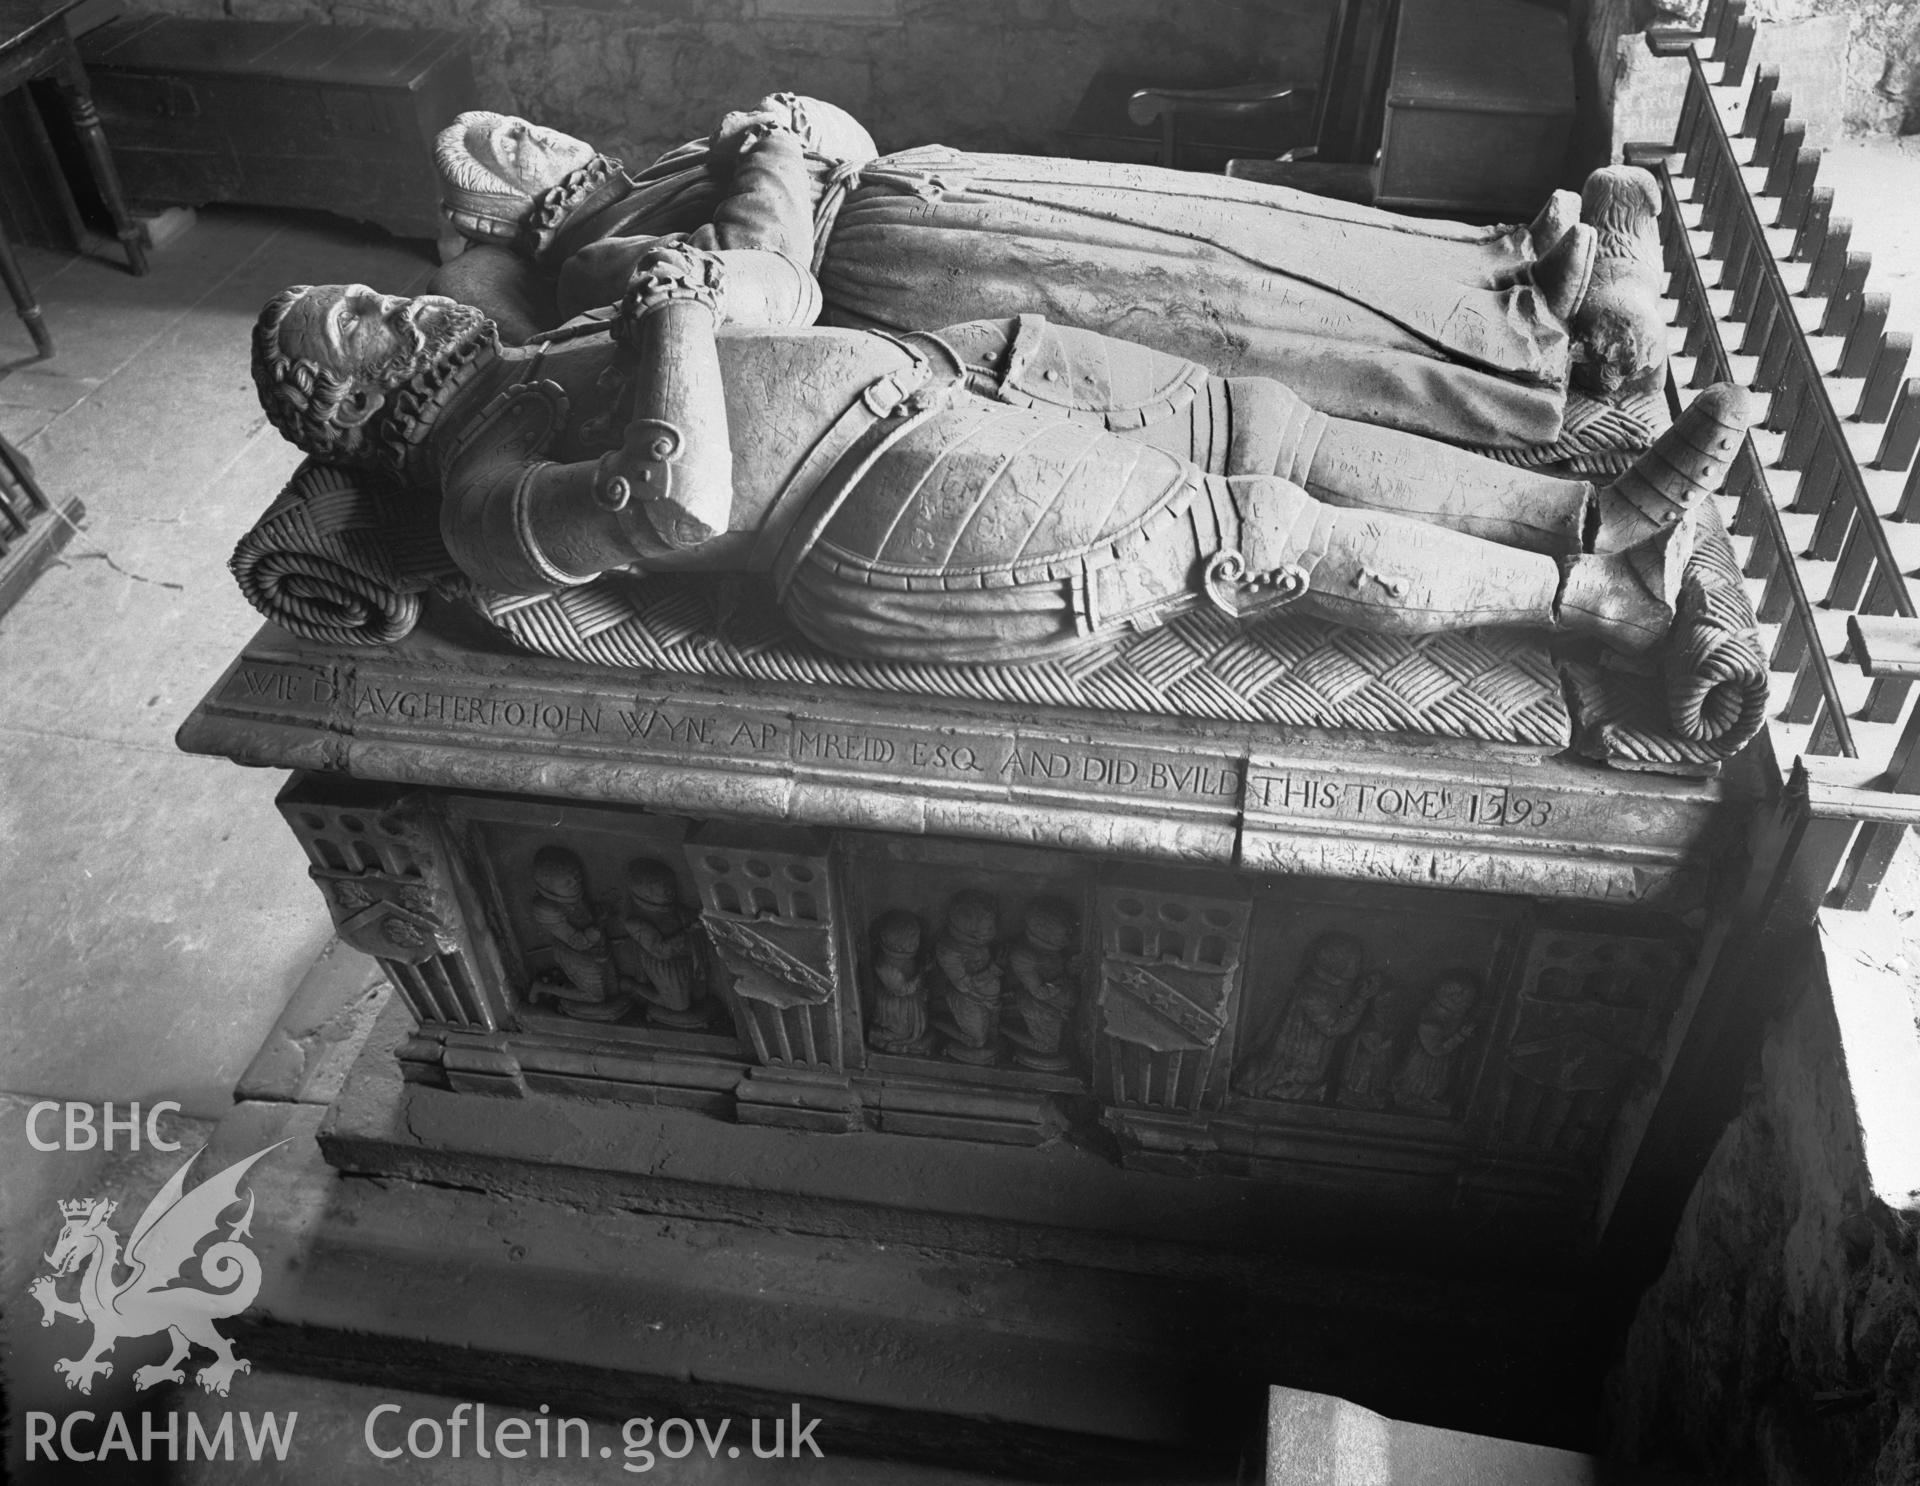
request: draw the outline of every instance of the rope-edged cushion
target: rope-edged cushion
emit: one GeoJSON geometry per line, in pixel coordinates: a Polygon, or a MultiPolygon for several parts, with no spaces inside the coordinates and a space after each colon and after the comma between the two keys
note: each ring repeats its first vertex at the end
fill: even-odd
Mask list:
{"type": "Polygon", "coordinates": [[[263,517],[241,539],[228,565],[246,599],[268,619],[302,638],[333,645],[391,644],[407,635],[419,620],[422,595],[435,586],[459,586],[460,576],[442,545],[434,506],[379,480],[309,461],[301,466],[263,517]]]}

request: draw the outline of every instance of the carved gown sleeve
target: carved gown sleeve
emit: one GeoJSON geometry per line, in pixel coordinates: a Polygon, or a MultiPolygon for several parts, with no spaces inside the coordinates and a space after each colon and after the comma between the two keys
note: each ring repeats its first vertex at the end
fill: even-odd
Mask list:
{"type": "Polygon", "coordinates": [[[790,130],[776,127],[758,136],[742,151],[734,167],[730,187],[716,209],[713,221],[687,237],[689,245],[716,254],[724,267],[725,321],[736,326],[783,327],[812,325],[821,312],[821,294],[811,268],[813,233],[811,182],[802,140],[790,130]]]}
{"type": "Polygon", "coordinates": [[[693,245],[710,250],[758,249],[776,252],[803,266],[810,262],[813,248],[812,189],[802,139],[789,129],[772,129],[744,149],[735,164],[730,185],[715,210],[712,222],[690,235],[693,245]]]}
{"type": "Polygon", "coordinates": [[[630,273],[651,249],[665,242],[682,242],[705,251],[739,256],[741,273],[777,285],[766,310],[748,310],[745,293],[731,295],[739,305],[728,314],[732,323],[809,324],[818,316],[819,292],[812,275],[814,185],[803,140],[789,129],[773,128],[755,136],[727,166],[713,161],[706,168],[722,179],[708,220],[676,236],[663,220],[653,233],[625,232],[583,244],[560,265],[556,291],[558,313],[567,317],[618,300],[630,273]],[[750,259],[769,254],[775,263],[752,266],[750,259]]]}

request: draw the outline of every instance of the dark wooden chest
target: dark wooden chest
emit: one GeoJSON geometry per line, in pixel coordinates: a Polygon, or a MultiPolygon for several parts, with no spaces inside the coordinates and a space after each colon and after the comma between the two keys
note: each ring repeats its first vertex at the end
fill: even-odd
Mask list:
{"type": "Polygon", "coordinates": [[[1396,210],[1527,220],[1565,179],[1575,107],[1571,43],[1565,14],[1538,0],[1403,0],[1397,23],[1397,41],[1387,94],[1376,204],[1396,210]]]}
{"type": "Polygon", "coordinates": [[[128,196],[145,205],[192,205],[221,202],[322,209],[378,224],[401,236],[432,236],[438,233],[438,185],[430,151],[435,132],[476,103],[465,39],[447,31],[134,17],[109,24],[88,37],[81,48],[128,196]]]}

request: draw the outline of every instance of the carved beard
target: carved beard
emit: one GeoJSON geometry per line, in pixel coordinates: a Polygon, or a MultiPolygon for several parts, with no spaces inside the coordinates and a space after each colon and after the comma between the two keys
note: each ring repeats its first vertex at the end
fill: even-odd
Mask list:
{"type": "Polygon", "coordinates": [[[374,372],[371,379],[391,390],[369,435],[367,453],[373,461],[397,473],[403,472],[414,450],[423,444],[440,396],[469,367],[499,348],[498,328],[479,309],[452,301],[418,301],[408,309],[403,328],[412,337],[411,342],[374,372]]]}

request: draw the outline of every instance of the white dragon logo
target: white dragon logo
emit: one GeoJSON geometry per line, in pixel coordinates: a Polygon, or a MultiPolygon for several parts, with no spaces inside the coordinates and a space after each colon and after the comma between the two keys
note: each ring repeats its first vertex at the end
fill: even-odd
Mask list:
{"type": "Polygon", "coordinates": [[[83,1199],[59,1203],[65,1223],[51,1253],[43,1256],[54,1272],[37,1278],[27,1291],[43,1308],[43,1327],[62,1316],[94,1325],[94,1342],[83,1357],[54,1362],[71,1387],[90,1394],[95,1377],[111,1376],[113,1364],[105,1358],[119,1340],[168,1331],[173,1349],[164,1363],[136,1369],[133,1380],[138,1389],[186,1381],[181,1365],[196,1343],[216,1353],[216,1359],[197,1373],[206,1391],[226,1396],[234,1374],[252,1370],[211,1323],[241,1313],[253,1302],[262,1280],[259,1259],[240,1239],[248,1237],[255,1204],[249,1191],[245,1215],[232,1224],[227,1237],[209,1246],[198,1260],[201,1278],[217,1290],[174,1284],[205,1238],[218,1236],[221,1215],[240,1200],[239,1183],[251,1166],[284,1140],[240,1160],[184,1193],[185,1179],[199,1152],[189,1157],[148,1204],[130,1234],[123,1262],[118,1235],[106,1222],[119,1204],[105,1199],[83,1199]],[[86,1264],[77,1302],[59,1298],[56,1282],[86,1264]],[[114,1277],[122,1267],[132,1270],[124,1280],[114,1277]]]}

